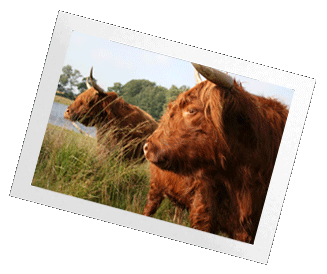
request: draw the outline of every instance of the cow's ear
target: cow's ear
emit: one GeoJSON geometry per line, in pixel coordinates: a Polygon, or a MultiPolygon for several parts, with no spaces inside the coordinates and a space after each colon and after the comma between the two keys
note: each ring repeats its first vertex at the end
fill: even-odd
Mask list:
{"type": "Polygon", "coordinates": [[[94,91],[93,95],[99,95],[97,94],[102,93],[100,92],[96,89],[94,87],[94,91]]]}

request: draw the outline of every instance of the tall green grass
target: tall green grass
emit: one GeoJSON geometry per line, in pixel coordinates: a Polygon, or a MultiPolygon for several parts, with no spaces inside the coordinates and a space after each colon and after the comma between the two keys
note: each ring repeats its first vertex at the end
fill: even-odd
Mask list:
{"type": "MultiPolygon", "coordinates": [[[[117,156],[117,150],[104,159],[99,156],[95,139],[55,126],[48,124],[39,156],[33,180],[32,185],[80,198],[129,211],[142,214],[145,205],[150,184],[150,176],[148,163],[139,161],[127,161],[117,156]]],[[[160,207],[154,217],[163,220],[172,222],[175,211],[174,207],[166,198],[160,207]]],[[[184,212],[183,225],[189,226],[187,212],[184,212]]]]}

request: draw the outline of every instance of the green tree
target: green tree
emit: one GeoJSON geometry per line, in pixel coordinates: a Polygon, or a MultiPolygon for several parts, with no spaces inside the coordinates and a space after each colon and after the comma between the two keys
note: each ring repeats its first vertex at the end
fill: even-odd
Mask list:
{"type": "Polygon", "coordinates": [[[60,77],[57,89],[58,91],[65,92],[65,88],[68,82],[68,80],[67,75],[63,74],[61,74],[60,77]]]}
{"type": "Polygon", "coordinates": [[[113,87],[108,87],[108,92],[117,92],[115,93],[120,94],[121,92],[121,90],[123,86],[121,83],[117,82],[115,82],[113,87]]]}
{"type": "Polygon", "coordinates": [[[166,98],[166,101],[164,105],[164,109],[166,109],[169,103],[169,102],[173,101],[177,98],[179,94],[184,92],[189,89],[189,87],[184,85],[179,88],[177,86],[173,85],[172,85],[170,89],[168,90],[166,98]]]}
{"type": "Polygon", "coordinates": [[[153,117],[157,120],[159,120],[163,113],[165,109],[166,99],[167,94],[168,90],[166,88],[159,86],[155,88],[154,92],[155,92],[154,96],[154,100],[155,104],[152,105],[152,109],[153,117]]]}
{"type": "Polygon", "coordinates": [[[87,77],[83,77],[81,82],[78,83],[77,86],[76,86],[79,92],[80,93],[85,92],[83,91],[87,90],[86,81],[87,77]]]}
{"type": "Polygon", "coordinates": [[[139,100],[140,96],[138,96],[142,91],[148,87],[155,87],[155,83],[147,80],[141,79],[143,80],[132,80],[127,83],[121,88],[120,92],[120,96],[122,96],[124,100],[125,100],[130,103],[135,105],[139,105],[139,100]]]}
{"type": "Polygon", "coordinates": [[[66,93],[69,93],[74,92],[74,87],[76,87],[77,86],[79,82],[78,79],[82,77],[81,73],[77,69],[73,70],[71,65],[67,65],[62,68],[62,72],[63,72],[60,76],[60,77],[57,89],[66,93]]]}
{"type": "MultiPolygon", "coordinates": [[[[82,82],[79,82],[76,86],[79,92],[80,93],[85,92],[83,91],[87,90],[86,81],[87,77],[83,77],[81,81],[82,82]]],[[[97,81],[94,77],[93,79],[96,84],[97,82],[97,81]]],[[[91,86],[90,80],[89,83],[91,86]]]]}
{"type": "Polygon", "coordinates": [[[141,79],[143,80],[132,80],[127,83],[120,89],[119,93],[125,101],[131,104],[135,105],[139,107],[151,115],[154,119],[159,120],[163,112],[164,106],[166,102],[166,94],[168,91],[165,87],[157,86],[155,82],[151,82],[147,80],[141,79]]]}

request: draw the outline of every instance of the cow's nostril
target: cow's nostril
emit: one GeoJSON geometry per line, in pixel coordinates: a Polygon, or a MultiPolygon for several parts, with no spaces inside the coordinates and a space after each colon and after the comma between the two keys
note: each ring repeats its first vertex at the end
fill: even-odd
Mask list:
{"type": "Polygon", "coordinates": [[[145,154],[148,150],[148,143],[144,143],[146,144],[143,146],[143,150],[145,154]]]}

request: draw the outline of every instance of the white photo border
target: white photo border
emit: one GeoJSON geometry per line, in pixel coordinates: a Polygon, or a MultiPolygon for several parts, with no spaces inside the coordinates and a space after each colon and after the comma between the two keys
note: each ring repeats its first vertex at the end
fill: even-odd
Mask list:
{"type": "Polygon", "coordinates": [[[150,35],[108,24],[63,12],[59,12],[38,90],[11,191],[11,196],[24,199],[49,206],[94,218],[169,238],[262,263],[267,263],[274,236],[303,128],[315,83],[314,79],[243,60],[150,35]],[[37,161],[47,125],[56,90],[72,32],[76,31],[150,51],[191,62],[198,63],[236,74],[292,89],[294,93],[287,121],[263,210],[255,240],[253,245],[152,218],[66,195],[37,187],[31,185],[37,161]]]}

